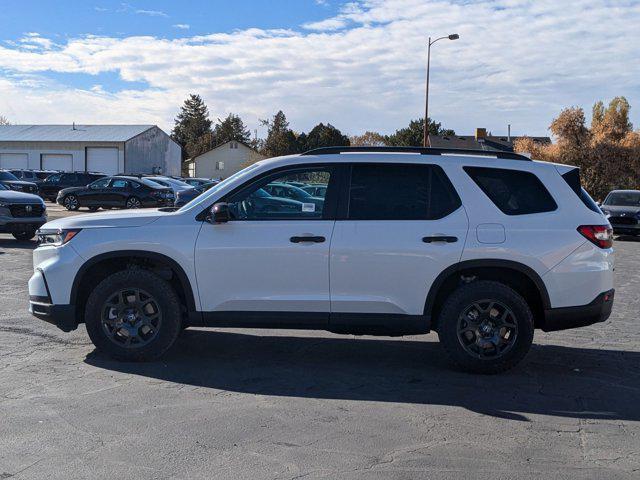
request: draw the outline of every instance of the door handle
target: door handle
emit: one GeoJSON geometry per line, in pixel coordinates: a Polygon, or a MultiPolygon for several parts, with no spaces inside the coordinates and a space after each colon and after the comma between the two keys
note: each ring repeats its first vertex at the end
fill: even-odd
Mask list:
{"type": "Polygon", "coordinates": [[[325,242],[325,237],[323,236],[292,236],[289,240],[293,243],[302,243],[306,242],[315,243],[321,243],[325,242]]]}
{"type": "Polygon", "coordinates": [[[425,243],[443,242],[448,243],[452,243],[457,242],[458,238],[456,236],[437,235],[433,236],[426,236],[421,239],[425,243]]]}

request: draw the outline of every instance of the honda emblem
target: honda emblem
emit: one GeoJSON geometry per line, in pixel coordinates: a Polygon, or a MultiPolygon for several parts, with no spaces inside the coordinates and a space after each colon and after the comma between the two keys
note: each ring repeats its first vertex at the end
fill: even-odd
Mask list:
{"type": "Polygon", "coordinates": [[[33,208],[31,205],[27,205],[25,208],[25,210],[27,213],[31,213],[33,208]]]}

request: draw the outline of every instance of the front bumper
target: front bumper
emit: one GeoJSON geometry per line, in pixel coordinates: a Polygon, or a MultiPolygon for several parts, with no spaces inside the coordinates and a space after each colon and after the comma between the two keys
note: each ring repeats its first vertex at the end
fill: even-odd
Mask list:
{"type": "Polygon", "coordinates": [[[598,295],[593,301],[586,305],[569,307],[553,308],[544,311],[544,321],[540,328],[546,332],[562,330],[587,326],[595,323],[607,321],[612,311],[615,290],[611,289],[598,295]]]}
{"type": "Polygon", "coordinates": [[[77,329],[78,325],[76,318],[74,305],[52,305],[49,299],[45,297],[30,296],[30,305],[29,310],[35,317],[55,325],[63,331],[68,332],[77,329]]]}
{"type": "Polygon", "coordinates": [[[6,217],[7,218],[0,217],[0,233],[11,233],[24,231],[28,228],[32,228],[37,229],[43,225],[48,221],[47,217],[26,217],[22,218],[6,217]]]}

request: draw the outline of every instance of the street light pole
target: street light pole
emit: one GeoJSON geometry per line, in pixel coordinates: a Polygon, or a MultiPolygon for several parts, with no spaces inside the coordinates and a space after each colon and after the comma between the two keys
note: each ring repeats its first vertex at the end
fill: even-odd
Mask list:
{"type": "Polygon", "coordinates": [[[427,65],[426,80],[425,111],[423,135],[423,146],[427,148],[428,136],[428,121],[429,91],[430,61],[430,52],[431,46],[438,41],[446,38],[450,40],[457,40],[460,36],[457,34],[450,34],[450,35],[437,38],[432,41],[430,36],[428,39],[428,48],[427,65]]]}

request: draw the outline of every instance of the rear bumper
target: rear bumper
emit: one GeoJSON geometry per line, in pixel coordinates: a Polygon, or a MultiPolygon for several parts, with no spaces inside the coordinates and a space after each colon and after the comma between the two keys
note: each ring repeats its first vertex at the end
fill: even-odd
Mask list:
{"type": "Polygon", "coordinates": [[[580,306],[566,307],[556,308],[545,310],[544,322],[540,329],[547,332],[575,328],[586,326],[596,323],[606,321],[610,315],[613,307],[614,293],[614,288],[598,295],[593,301],[586,305],[580,306]]]}
{"type": "Polygon", "coordinates": [[[78,328],[78,324],[75,317],[75,305],[53,305],[47,302],[48,299],[41,297],[32,297],[30,299],[30,305],[29,310],[35,317],[55,325],[65,332],[69,332],[78,328]]]}

